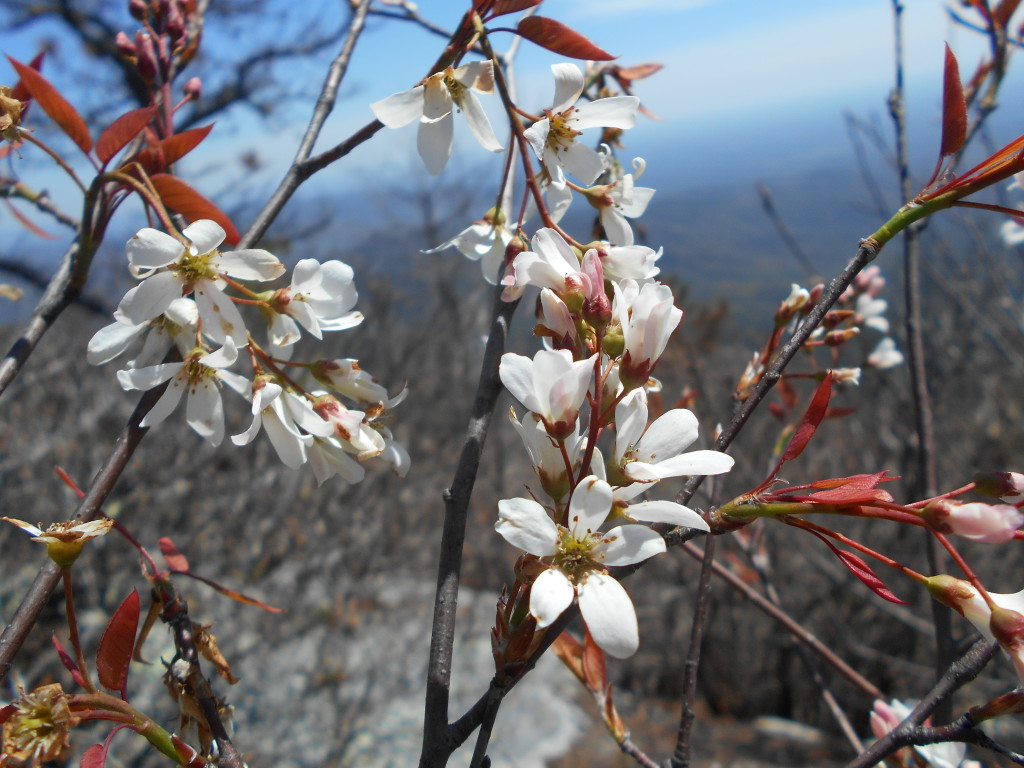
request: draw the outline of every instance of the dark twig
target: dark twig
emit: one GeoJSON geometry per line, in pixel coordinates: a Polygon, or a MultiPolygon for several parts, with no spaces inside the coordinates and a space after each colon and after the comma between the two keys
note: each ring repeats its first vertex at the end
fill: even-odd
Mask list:
{"type": "MultiPolygon", "coordinates": [[[[202,673],[199,654],[196,647],[192,620],[189,615],[187,603],[178,594],[172,589],[160,618],[172,629],[178,658],[187,664],[187,673],[178,682],[186,686],[189,692],[195,699],[215,741],[219,752],[218,764],[230,768],[242,768],[245,764],[230,738],[220,715],[219,702],[209,682],[202,673]]],[[[168,585],[164,584],[160,589],[167,591],[168,585]]]]}
{"type": "MultiPolygon", "coordinates": [[[[834,669],[850,684],[867,696],[873,699],[883,697],[883,693],[876,687],[853,669],[815,636],[763,595],[719,563],[712,563],[714,574],[724,580],[728,585],[748,599],[753,605],[778,623],[798,641],[803,643],[812,650],[826,663],[834,669]]],[[[694,559],[703,561],[703,552],[690,542],[682,545],[684,552],[694,559]]]]}
{"type": "MultiPolygon", "coordinates": [[[[316,170],[303,170],[326,120],[334,108],[341,83],[345,75],[355,46],[365,26],[370,0],[359,0],[351,17],[348,33],[337,56],[332,61],[313,112],[293,162],[282,181],[239,244],[238,248],[247,248],[258,242],[303,181],[316,170]]],[[[363,141],[374,135],[370,133],[363,141]]]]}
{"type": "Polygon", "coordinates": [[[697,688],[697,681],[702,644],[710,595],[716,537],[706,536],[701,571],[697,591],[697,598],[692,621],[691,637],[684,668],[683,691],[680,721],[675,749],[669,761],[670,768],[688,768],[690,763],[692,742],[690,737],[696,716],[695,707],[697,688]]]}
{"type": "MultiPolygon", "coordinates": [[[[785,369],[827,313],[861,270],[865,268],[879,253],[879,245],[866,239],[861,244],[856,254],[841,272],[829,282],[818,301],[787,343],[782,346],[750,395],[741,405],[728,424],[722,431],[714,445],[715,450],[723,451],[730,446],[754,411],[780,379],[785,369]]],[[[690,478],[675,499],[684,504],[689,501],[704,482],[704,476],[695,476],[690,478]]],[[[670,546],[679,544],[692,536],[690,529],[678,529],[666,535],[666,541],[670,546]]]]}
{"type": "Polygon", "coordinates": [[[502,302],[500,286],[495,292],[492,324],[483,360],[473,409],[462,450],[451,487],[444,493],[445,509],[427,676],[423,746],[420,766],[443,765],[448,756],[441,757],[449,740],[448,725],[449,690],[458,592],[469,503],[479,466],[481,455],[493,412],[502,388],[498,370],[507,339],[509,324],[518,303],[502,302]]]}
{"type": "Polygon", "coordinates": [[[763,208],[779,237],[809,278],[815,276],[818,272],[814,265],[795,237],[775,206],[774,198],[770,189],[765,184],[758,182],[755,187],[763,208]]]}
{"type": "Polygon", "coordinates": [[[874,743],[854,760],[849,763],[845,768],[869,768],[904,746],[954,740],[981,743],[977,734],[988,741],[988,737],[973,728],[973,723],[964,722],[938,729],[921,729],[920,727],[933,711],[955,691],[976,677],[996,652],[997,644],[980,638],[959,658],[953,662],[931,690],[918,704],[903,722],[891,732],[874,743]],[[934,738],[936,731],[942,734],[942,738],[934,738]]]}
{"type": "MultiPolygon", "coordinates": [[[[76,510],[75,519],[84,522],[96,519],[100,514],[101,508],[131,456],[149,429],[138,425],[166,389],[166,384],[146,392],[141,398],[123,430],[116,440],[110,454],[96,475],[87,493],[76,510]]],[[[31,629],[35,624],[42,609],[59,582],[61,574],[60,568],[49,560],[42,567],[0,638],[0,683],[5,679],[14,659],[31,629]]]]}
{"type": "MultiPolygon", "coordinates": [[[[920,227],[911,225],[902,234],[904,275],[905,327],[908,370],[910,379],[915,431],[917,439],[916,496],[931,497],[937,494],[937,482],[933,412],[928,385],[923,334],[923,321],[920,270],[920,227]]],[[[895,83],[889,101],[889,110],[894,126],[898,179],[901,198],[909,201],[913,195],[910,178],[905,115],[902,28],[902,0],[892,0],[894,31],[895,83]]],[[[937,651],[935,663],[939,675],[952,660],[951,610],[937,601],[931,601],[937,651]]],[[[945,573],[945,555],[933,536],[926,535],[925,544],[929,569],[933,573],[945,573]]],[[[936,714],[941,721],[948,720],[952,712],[950,703],[936,714]]]]}

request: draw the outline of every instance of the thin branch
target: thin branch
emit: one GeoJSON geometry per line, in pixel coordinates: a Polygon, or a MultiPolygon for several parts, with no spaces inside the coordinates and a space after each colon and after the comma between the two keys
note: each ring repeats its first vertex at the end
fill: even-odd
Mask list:
{"type": "Polygon", "coordinates": [[[814,277],[818,272],[814,265],[795,237],[775,206],[774,198],[770,189],[764,183],[758,183],[755,188],[765,212],[781,240],[797,262],[806,273],[808,278],[814,277]]]}
{"type": "Polygon", "coordinates": [[[680,720],[675,748],[669,762],[670,768],[689,768],[692,743],[691,739],[692,727],[696,718],[695,706],[697,689],[697,681],[703,637],[705,627],[710,595],[716,537],[706,536],[701,571],[697,591],[697,600],[693,616],[690,643],[684,667],[683,692],[680,720]]]}
{"type": "MultiPolygon", "coordinates": [[[[258,242],[302,182],[316,170],[303,171],[304,164],[308,160],[325,121],[334,108],[341,83],[346,73],[355,46],[365,26],[365,22],[371,0],[359,0],[350,20],[348,33],[337,56],[332,61],[305,133],[297,151],[295,159],[275,192],[266,204],[238,246],[245,249],[258,242]]],[[[371,137],[371,132],[363,141],[371,137]]]]}
{"type": "MultiPolygon", "coordinates": [[[[861,270],[877,257],[880,247],[869,239],[861,242],[856,254],[838,275],[830,281],[817,302],[786,344],[782,346],[752,392],[742,403],[727,426],[723,429],[714,445],[714,450],[723,451],[731,445],[754,411],[780,379],[785,369],[809,337],[822,321],[824,317],[861,270]]],[[[704,482],[705,476],[692,476],[676,497],[677,502],[685,504],[689,501],[704,482]]],[[[678,528],[665,536],[668,546],[677,545],[692,537],[692,529],[678,528]]]]}
{"type": "MultiPolygon", "coordinates": [[[[923,321],[920,270],[920,227],[912,225],[902,232],[905,312],[904,323],[906,336],[907,364],[910,380],[915,432],[917,440],[916,496],[929,498],[937,495],[937,481],[934,419],[927,377],[923,330],[923,321]]],[[[889,110],[894,126],[899,191],[902,199],[912,200],[905,114],[902,25],[903,6],[901,0],[892,0],[894,33],[895,84],[889,100],[889,110]]],[[[952,659],[951,610],[937,601],[930,601],[935,631],[936,653],[935,665],[940,675],[952,659]]],[[[934,538],[925,532],[928,567],[932,573],[944,573],[946,558],[934,538]]],[[[942,721],[948,720],[951,714],[950,704],[937,715],[942,721]]]]}
{"type": "MultiPolygon", "coordinates": [[[[139,426],[142,420],[166,389],[165,384],[146,392],[140,399],[128,422],[116,440],[108,457],[96,475],[87,493],[78,506],[74,518],[82,522],[90,521],[99,517],[103,505],[132,455],[149,428],[139,426]]],[[[41,567],[35,579],[0,638],[0,684],[4,680],[16,656],[46,603],[60,580],[61,570],[50,559],[41,567]]]]}
{"type": "Polygon", "coordinates": [[[423,745],[420,766],[444,765],[448,755],[441,757],[449,740],[448,712],[449,706],[449,692],[457,602],[468,508],[491,418],[502,389],[498,371],[501,357],[505,349],[510,321],[518,303],[502,302],[500,285],[495,291],[491,328],[483,360],[474,404],[463,447],[451,487],[444,493],[445,515],[438,566],[438,573],[427,675],[423,745]]]}
{"type": "MultiPolygon", "coordinates": [[[[921,736],[920,727],[933,711],[955,691],[976,677],[996,652],[998,644],[979,638],[960,659],[954,661],[929,692],[898,727],[874,743],[854,760],[849,763],[845,768],[869,768],[903,747],[916,743],[934,743],[927,741],[915,741],[915,736],[921,736]]],[[[962,728],[963,736],[970,729],[962,728]]],[[[949,741],[948,735],[944,740],[949,741]]]]}
{"type": "MultiPolygon", "coordinates": [[[[812,650],[827,664],[837,671],[847,682],[867,696],[873,699],[883,697],[882,691],[853,669],[820,640],[767,598],[719,563],[712,563],[714,574],[724,580],[727,584],[746,598],[756,607],[778,623],[799,642],[803,643],[812,650]]],[[[690,542],[682,545],[683,551],[695,560],[703,560],[703,552],[690,542]]]]}

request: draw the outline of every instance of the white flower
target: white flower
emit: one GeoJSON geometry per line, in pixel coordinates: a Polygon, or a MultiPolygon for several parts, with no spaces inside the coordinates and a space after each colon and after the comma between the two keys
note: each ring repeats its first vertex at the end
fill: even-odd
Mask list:
{"type": "Polygon", "coordinates": [[[594,374],[595,356],[581,361],[574,361],[571,353],[566,350],[539,350],[533,359],[512,353],[503,354],[499,369],[500,378],[509,392],[527,408],[543,420],[549,433],[557,439],[563,439],[575,432],[579,409],[585,398],[594,374]]]}
{"type": "Polygon", "coordinates": [[[451,239],[434,248],[423,252],[430,254],[453,246],[467,258],[473,261],[479,261],[484,280],[493,285],[497,285],[497,272],[504,262],[506,250],[512,239],[512,233],[504,224],[494,220],[494,214],[488,214],[485,218],[474,223],[451,239]]]}
{"type": "Polygon", "coordinates": [[[524,443],[543,490],[555,501],[560,501],[570,489],[570,478],[567,472],[565,459],[562,452],[562,445],[575,472],[585,441],[576,428],[567,436],[560,445],[550,437],[541,419],[534,414],[528,414],[525,418],[526,424],[520,423],[513,408],[509,409],[509,418],[524,443]]]}
{"type": "MultiPolygon", "coordinates": [[[[926,763],[934,768],[982,768],[981,763],[971,760],[965,760],[966,745],[959,742],[945,742],[928,745],[914,745],[913,749],[926,763]]],[[[876,738],[881,738],[900,725],[910,714],[917,702],[911,701],[906,703],[894,698],[891,702],[887,703],[882,700],[875,700],[870,719],[870,725],[876,738]]]]}
{"type": "Polygon", "coordinates": [[[612,280],[646,280],[654,277],[661,271],[655,264],[663,254],[663,248],[656,251],[646,246],[632,245],[625,246],[611,246],[599,250],[605,275],[612,280]]]}
{"type": "Polygon", "coordinates": [[[1002,222],[1000,229],[1000,235],[1006,245],[1010,247],[1014,247],[1024,243],[1024,226],[1013,219],[1002,222]]]}
{"type": "Polygon", "coordinates": [[[637,175],[627,174],[620,180],[604,187],[593,188],[600,194],[599,207],[600,221],[609,242],[621,246],[632,246],[634,242],[634,235],[627,219],[641,217],[645,211],[656,190],[652,188],[635,186],[635,179],[642,175],[644,168],[643,158],[636,158],[633,162],[637,175]]]}
{"type": "Polygon", "coordinates": [[[313,443],[314,437],[332,437],[336,427],[315,413],[307,401],[289,392],[285,392],[280,385],[270,381],[258,379],[252,386],[252,405],[253,421],[245,432],[232,436],[232,442],[237,445],[245,445],[251,442],[263,426],[282,463],[295,470],[307,460],[306,451],[313,443]],[[308,433],[304,435],[300,428],[308,433]]]}
{"type": "Polygon", "coordinates": [[[859,386],[860,378],[862,372],[860,367],[845,367],[839,368],[831,369],[833,384],[840,386],[859,386]]]}
{"type": "Polygon", "coordinates": [[[436,175],[442,171],[451,153],[453,130],[452,110],[457,107],[465,113],[468,126],[476,139],[486,150],[500,153],[504,148],[497,139],[474,91],[488,94],[493,92],[494,84],[493,65],[491,61],[469,63],[454,69],[450,67],[443,71],[431,75],[415,88],[395,94],[370,105],[377,119],[389,128],[400,128],[419,118],[417,141],[419,154],[431,174],[436,175]]]}
{"type": "Polygon", "coordinates": [[[531,499],[519,498],[499,501],[499,520],[494,527],[510,544],[548,561],[549,567],[538,576],[531,588],[530,611],[541,628],[551,625],[577,598],[584,621],[596,643],[611,656],[622,658],[632,655],[638,647],[637,619],[631,600],[620,584],[606,572],[607,567],[635,564],[665,551],[664,541],[656,532],[640,525],[622,525],[603,533],[598,530],[611,512],[612,490],[608,484],[594,476],[588,476],[576,486],[568,511],[568,527],[556,525],[542,506],[531,499]]]}
{"type": "Polygon", "coordinates": [[[568,293],[584,291],[589,284],[587,277],[582,273],[580,260],[570,246],[555,230],[548,228],[540,228],[531,240],[531,250],[519,253],[513,262],[516,285],[522,286],[529,285],[551,289],[561,297],[568,293]]]}
{"type": "Polygon", "coordinates": [[[190,299],[174,299],[163,314],[151,320],[131,325],[116,321],[96,332],[89,342],[87,348],[87,359],[90,364],[100,365],[130,351],[135,355],[130,362],[131,367],[143,367],[156,364],[162,359],[173,343],[186,352],[194,345],[199,314],[195,302],[190,299]]]}
{"type": "Polygon", "coordinates": [[[333,391],[357,402],[367,405],[381,405],[386,409],[391,409],[403,401],[409,392],[405,388],[393,398],[389,398],[386,388],[368,372],[360,367],[357,359],[336,359],[332,361],[321,360],[310,369],[315,379],[333,391]]]}
{"type": "Polygon", "coordinates": [[[735,460],[729,455],[714,450],[701,450],[682,453],[698,438],[698,422],[693,413],[685,409],[671,409],[648,426],[649,415],[646,390],[637,388],[624,397],[616,407],[616,438],[613,456],[617,467],[629,481],[649,483],[670,477],[694,475],[716,475],[731,471],[735,460]]]}
{"type": "Polygon", "coordinates": [[[881,370],[885,370],[900,365],[904,362],[904,356],[896,347],[895,341],[890,337],[886,337],[881,339],[866,360],[866,365],[881,370]]]}
{"type": "Polygon", "coordinates": [[[319,485],[337,474],[348,483],[353,484],[360,482],[365,476],[365,470],[362,465],[346,452],[339,441],[331,438],[316,437],[308,445],[307,453],[309,462],[319,485]]]}
{"type": "Polygon", "coordinates": [[[576,107],[576,102],[582,93],[584,85],[584,76],[576,65],[568,63],[551,65],[555,83],[554,103],[544,119],[538,121],[524,133],[537,155],[543,162],[554,185],[564,182],[563,168],[587,185],[592,184],[604,169],[605,161],[597,151],[576,140],[582,131],[594,127],[631,128],[635,123],[640,100],[633,96],[619,96],[600,99],[576,107]]]}
{"type": "Polygon", "coordinates": [[[298,341],[300,334],[297,323],[318,339],[322,339],[322,332],[349,329],[362,322],[364,316],[359,312],[351,311],[358,297],[353,281],[354,273],[351,267],[343,262],[334,260],[321,264],[315,259],[302,259],[295,266],[290,287],[277,291],[269,301],[266,311],[269,315],[271,343],[278,347],[288,346],[298,341]]]}
{"type": "Polygon", "coordinates": [[[620,377],[631,382],[634,387],[644,383],[666,347],[671,335],[682,320],[683,312],[673,305],[674,299],[671,289],[660,283],[646,283],[641,287],[635,280],[623,280],[613,284],[615,293],[613,304],[613,312],[621,325],[624,343],[623,357],[620,366],[620,377]]]}
{"type": "Polygon", "coordinates": [[[202,437],[214,445],[220,445],[224,435],[224,415],[219,386],[222,382],[243,396],[247,396],[249,381],[238,374],[225,370],[237,360],[237,349],[229,344],[212,353],[197,349],[179,363],[166,363],[143,368],[123,370],[117,373],[118,380],[124,390],[149,390],[171,379],[170,384],[153,407],[140,423],[141,427],[151,427],[164,421],[176,407],[183,393],[187,391],[186,416],[188,424],[202,437]]]}
{"type": "Polygon", "coordinates": [[[886,335],[889,331],[889,322],[884,316],[887,306],[887,301],[876,298],[865,292],[857,297],[855,308],[857,316],[857,321],[886,335]]]}
{"type": "Polygon", "coordinates": [[[222,291],[225,275],[242,280],[264,281],[273,279],[284,273],[284,266],[266,250],[254,249],[221,253],[217,249],[226,236],[224,230],[212,220],[198,220],[182,232],[190,243],[188,247],[177,239],[155,229],[143,228],[127,242],[127,253],[133,273],[145,279],[126,293],[115,312],[115,319],[129,325],[145,323],[164,313],[174,300],[190,292],[194,292],[204,333],[216,343],[224,344],[229,337],[237,348],[247,344],[246,330],[238,309],[222,291]]]}

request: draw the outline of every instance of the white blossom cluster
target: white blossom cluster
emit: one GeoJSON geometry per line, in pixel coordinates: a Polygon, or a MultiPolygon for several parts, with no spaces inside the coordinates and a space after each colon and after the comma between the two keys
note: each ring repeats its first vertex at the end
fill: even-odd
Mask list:
{"type": "MultiPolygon", "coordinates": [[[[503,285],[505,299],[517,298],[530,288],[540,289],[538,330],[545,346],[532,357],[504,354],[499,371],[504,386],[528,411],[521,421],[513,411],[510,416],[531,458],[539,485],[530,497],[500,500],[497,531],[532,560],[529,608],[539,627],[547,627],[577,600],[589,632],[600,647],[617,658],[631,655],[638,647],[637,618],[632,602],[609,568],[637,563],[666,550],[664,539],[649,523],[709,530],[701,515],[673,501],[636,501],[657,482],[667,478],[728,472],[733,458],[712,450],[685,452],[698,438],[697,418],[688,410],[672,409],[650,424],[647,388],[656,385],[650,376],[682,317],[669,287],[656,281],[661,252],[635,243],[629,219],[642,215],[655,190],[635,185],[645,163],[634,160],[634,173],[624,174],[606,144],[595,150],[582,134],[593,127],[621,131],[635,124],[640,101],[633,95],[606,96],[583,102],[585,76],[575,64],[555,64],[553,105],[538,115],[522,135],[540,163],[535,178],[543,200],[531,199],[517,223],[512,220],[511,180],[506,178],[501,204],[439,248],[453,247],[480,264],[486,280],[503,285]],[[582,246],[556,227],[576,195],[582,195],[596,209],[605,240],[582,246]],[[545,224],[527,240],[522,222],[545,205],[545,224]],[[596,443],[604,431],[615,434],[606,460],[596,443]]],[[[456,104],[465,114],[475,137],[491,150],[493,134],[472,92],[489,93],[495,75],[489,64],[469,65],[432,76],[421,85],[372,104],[376,116],[387,126],[398,127],[419,118],[419,151],[432,174],[444,166],[450,151],[450,117],[456,104]]]]}
{"type": "Polygon", "coordinates": [[[296,469],[308,461],[320,483],[336,475],[353,484],[366,474],[362,462],[379,457],[403,475],[409,466],[409,455],[394,439],[386,421],[390,410],[404,398],[405,391],[394,398],[352,359],[324,360],[302,363],[289,359],[302,330],[321,340],[324,332],[353,328],[364,319],[354,308],[357,297],[352,268],[340,261],[300,260],[294,268],[290,286],[255,294],[244,283],[273,281],[285,274],[285,266],[269,252],[259,249],[220,251],[226,233],[215,221],[199,220],[187,227],[179,238],[151,228],[142,229],[126,243],[130,271],[142,281],[127,292],[114,313],[115,322],[99,330],[88,343],[88,362],[98,365],[120,357],[128,362],[116,375],[124,390],[150,390],[168,381],[167,388],[141,423],[149,428],[167,419],[185,395],[186,422],[212,445],[220,445],[226,433],[221,389],[225,386],[251,403],[252,421],[246,430],[230,437],[235,445],[249,444],[263,428],[284,465],[296,469]],[[251,335],[239,309],[239,303],[257,308],[267,329],[263,346],[251,335]],[[173,347],[181,361],[166,362],[173,347]],[[231,369],[246,367],[247,374],[231,369]]]}

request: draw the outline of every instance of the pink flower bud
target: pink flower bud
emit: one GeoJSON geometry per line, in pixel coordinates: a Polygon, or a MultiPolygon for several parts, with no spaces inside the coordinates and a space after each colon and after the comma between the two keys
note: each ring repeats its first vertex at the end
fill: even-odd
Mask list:
{"type": "Polygon", "coordinates": [[[186,82],[183,89],[185,95],[194,100],[198,100],[201,96],[202,90],[202,80],[198,77],[193,77],[186,82]]]}
{"type": "Polygon", "coordinates": [[[982,495],[992,498],[999,498],[1004,501],[1015,501],[1024,498],[1024,474],[1013,472],[983,472],[975,474],[974,481],[976,485],[975,490],[982,495]]]}
{"type": "Polygon", "coordinates": [[[136,49],[135,45],[123,30],[117,34],[115,41],[119,54],[126,59],[134,59],[136,56],[136,49]]]}
{"type": "Polygon", "coordinates": [[[143,21],[146,19],[148,12],[148,3],[144,0],[130,0],[129,5],[129,11],[133,18],[139,21],[143,21]]]}
{"type": "Polygon", "coordinates": [[[993,505],[979,502],[973,503],[963,503],[946,499],[929,504],[923,511],[922,516],[929,526],[942,533],[950,533],[976,541],[988,543],[1001,543],[1013,539],[1015,531],[1024,523],[1024,515],[1014,506],[1005,504],[993,505]]]}
{"type": "Polygon", "coordinates": [[[147,32],[137,31],[135,39],[136,54],[137,60],[136,65],[139,73],[145,82],[152,82],[156,77],[158,71],[157,62],[157,52],[152,38],[147,32]]]}

